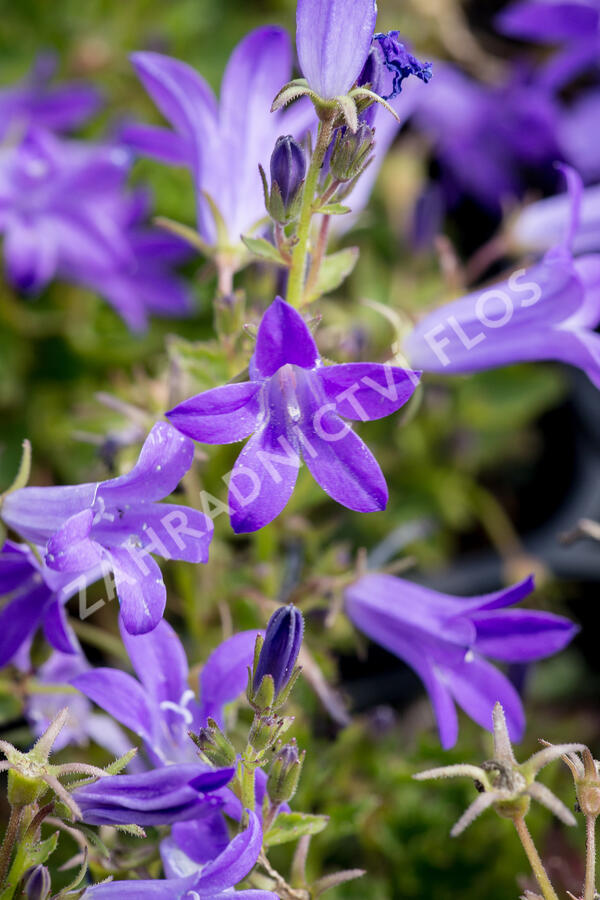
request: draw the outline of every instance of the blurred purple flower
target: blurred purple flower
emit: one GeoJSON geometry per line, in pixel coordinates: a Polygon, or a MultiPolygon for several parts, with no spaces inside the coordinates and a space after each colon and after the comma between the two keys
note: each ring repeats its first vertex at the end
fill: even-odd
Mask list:
{"type": "MultiPolygon", "coordinates": [[[[570,191],[534,202],[525,207],[508,225],[508,237],[511,245],[515,245],[520,252],[544,253],[560,243],[569,227],[569,223],[573,218],[573,199],[570,191]]],[[[583,189],[580,207],[572,236],[572,248],[575,255],[600,251],[600,183],[583,189]]]]}
{"type": "Polygon", "coordinates": [[[278,297],[264,314],[259,328],[248,382],[225,385],[192,397],[166,414],[174,425],[187,435],[206,444],[233,443],[253,435],[237,459],[229,481],[229,502],[232,527],[236,533],[258,531],[281,513],[293,492],[302,456],[312,475],[326,493],[342,505],[360,512],[378,511],[386,507],[388,494],[385,479],[373,455],[343,418],[364,421],[381,418],[398,410],[412,396],[420,376],[397,367],[367,363],[324,366],[310,331],[300,314],[278,297]]]}
{"type": "Polygon", "coordinates": [[[210,196],[224,220],[230,241],[234,244],[265,217],[263,190],[258,170],[259,163],[267,167],[276,139],[284,133],[300,138],[316,118],[311,103],[302,101],[285,111],[272,115],[269,110],[275,95],[291,76],[292,52],[288,35],[280,28],[264,27],[251,32],[234,50],[224,73],[219,104],[206,81],[190,66],[173,58],[152,52],[134,53],[132,60],[137,74],[157,106],[175,130],[135,124],[127,126],[121,131],[121,139],[135,150],[167,163],[189,166],[196,184],[197,224],[200,236],[211,245],[217,241],[217,227],[206,196],[210,196]]]}
{"type": "Polygon", "coordinates": [[[356,627],[377,643],[406,662],[421,678],[430,696],[437,720],[442,745],[446,750],[454,745],[458,734],[457,703],[482,727],[490,729],[494,704],[499,701],[505,710],[512,740],[520,740],[524,727],[524,712],[519,696],[507,677],[487,661],[486,657],[507,662],[533,661],[559,652],[573,637],[578,630],[569,620],[552,614],[527,610],[503,611],[530,594],[534,587],[533,579],[529,578],[510,588],[479,597],[463,598],[447,595],[390,575],[368,574],[346,589],[345,597],[347,613],[356,627]]]}
{"type": "Polygon", "coordinates": [[[90,887],[83,896],[92,900],[103,900],[108,897],[120,900],[186,900],[192,897],[196,900],[225,900],[236,895],[245,900],[277,900],[277,895],[269,891],[259,890],[244,890],[236,893],[232,888],[245,878],[254,867],[262,846],[262,830],[256,815],[248,810],[249,823],[247,828],[230,842],[215,859],[205,865],[199,865],[193,862],[168,838],[162,842],[161,851],[167,880],[110,882],[90,887]]]}
{"type": "Polygon", "coordinates": [[[82,819],[86,824],[101,825],[135,824],[141,826],[166,825],[212,815],[224,804],[216,792],[225,787],[234,775],[234,768],[206,771],[201,764],[191,765],[175,765],[132,775],[118,775],[101,778],[94,782],[74,789],[71,794],[82,812],[82,819]]]}
{"type": "Polygon", "coordinates": [[[51,54],[41,54],[37,58],[30,71],[22,81],[10,87],[0,88],[0,141],[14,133],[18,133],[31,125],[59,132],[72,130],[78,127],[97,111],[101,103],[101,97],[95,88],[84,83],[69,83],[53,86],[51,82],[56,69],[56,58],[51,54]]]}
{"type": "Polygon", "coordinates": [[[90,575],[113,573],[125,628],[132,633],[144,633],[153,629],[160,620],[165,606],[166,592],[160,569],[150,554],[193,562],[206,562],[213,529],[212,522],[203,513],[185,506],[157,502],[173,492],[193,461],[193,444],[166,423],[157,423],[146,439],[136,465],[128,474],[103,482],[61,487],[26,487],[5,495],[0,511],[3,521],[26,540],[46,548],[45,563],[51,569],[62,574],[69,573],[77,591],[90,582],[90,575]]]}
{"type": "MultiPolygon", "coordinates": [[[[0,597],[6,597],[6,602],[0,613],[0,667],[12,662],[26,646],[39,627],[43,627],[46,639],[57,650],[67,654],[78,652],[78,643],[66,620],[63,604],[80,589],[80,584],[74,584],[72,574],[55,572],[39,561],[32,549],[28,545],[6,541],[0,552],[0,597]]],[[[100,577],[100,567],[95,572],[90,570],[88,584],[100,577]]]]}
{"type": "Polygon", "coordinates": [[[574,171],[565,169],[571,188],[572,222],[565,240],[548,252],[540,263],[513,273],[508,280],[477,291],[439,308],[425,317],[405,340],[404,349],[411,363],[426,371],[449,374],[468,373],[526,361],[558,360],[582,369],[596,386],[600,388],[600,335],[594,332],[600,321],[600,254],[584,256],[574,260],[570,248],[577,229],[582,191],[581,181],[574,171]]]}

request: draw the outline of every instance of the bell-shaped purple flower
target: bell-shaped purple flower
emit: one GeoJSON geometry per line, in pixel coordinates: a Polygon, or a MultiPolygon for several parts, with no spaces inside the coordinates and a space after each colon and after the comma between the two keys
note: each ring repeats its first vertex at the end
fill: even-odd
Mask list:
{"type": "Polygon", "coordinates": [[[4,522],[26,540],[41,547],[47,567],[57,573],[70,574],[69,591],[83,591],[92,579],[113,573],[125,628],[132,633],[144,633],[156,627],[165,607],[166,591],[160,570],[152,555],[198,563],[207,561],[213,527],[209,518],[195,509],[173,504],[163,504],[156,502],[172,493],[193,462],[193,444],[166,423],[156,423],[143,445],[137,464],[128,474],[108,481],[61,487],[26,487],[7,494],[0,509],[0,515],[4,522]]]}
{"type": "Polygon", "coordinates": [[[277,610],[271,617],[268,623],[258,661],[253,673],[253,692],[258,691],[265,676],[271,676],[274,682],[275,698],[286,687],[293,673],[301,646],[304,629],[304,621],[300,610],[292,604],[277,610]]]}
{"type": "Polygon", "coordinates": [[[232,526],[237,533],[259,530],[279,515],[288,502],[296,482],[302,456],[313,477],[333,500],[361,513],[382,510],[387,502],[387,487],[382,473],[372,454],[343,418],[364,421],[381,418],[395,412],[412,396],[420,375],[397,367],[367,363],[323,366],[313,336],[299,313],[279,297],[264,313],[257,335],[256,348],[250,364],[250,381],[217,387],[184,402],[167,414],[171,422],[185,434],[205,443],[221,444],[239,441],[253,434],[238,458],[229,479],[229,502],[232,526]]]}
{"type": "Polygon", "coordinates": [[[310,88],[323,99],[331,99],[348,93],[361,73],[371,48],[377,16],[377,0],[299,0],[297,7],[297,33],[296,40],[300,66],[310,88]]]}
{"type": "Polygon", "coordinates": [[[276,184],[285,208],[289,207],[297,196],[302,186],[306,173],[306,160],[304,150],[291,135],[278,137],[270,161],[271,189],[276,184]]]}
{"type": "Polygon", "coordinates": [[[520,740],[524,729],[524,712],[520,697],[508,678],[489,662],[486,657],[509,663],[530,662],[552,655],[568,644],[578,630],[568,619],[544,612],[506,609],[529,595],[534,587],[533,578],[492,594],[468,598],[451,596],[390,575],[368,574],[347,588],[345,595],[346,611],[355,626],[374,641],[400,658],[420,676],[431,698],[438,724],[442,746],[448,749],[455,744],[459,732],[455,702],[483,728],[491,728],[493,706],[499,701],[504,707],[512,740],[520,740]]]}
{"type": "Polygon", "coordinates": [[[549,251],[540,263],[530,268],[517,270],[504,282],[479,290],[439,308],[425,317],[405,340],[404,350],[411,363],[426,371],[449,374],[468,373],[528,361],[561,361],[583,369],[596,386],[600,387],[600,336],[594,330],[600,322],[600,253],[573,259],[570,248],[576,228],[581,192],[581,180],[569,169],[574,215],[570,231],[563,243],[549,251]]]}
{"type": "Polygon", "coordinates": [[[272,892],[258,889],[235,892],[232,888],[246,877],[255,865],[262,847],[262,830],[256,814],[248,810],[248,826],[243,832],[232,839],[215,859],[203,865],[193,862],[169,837],[161,843],[161,854],[167,879],[149,880],[132,880],[102,883],[88,888],[83,896],[91,900],[163,900],[224,900],[230,896],[246,900],[277,900],[277,895],[272,892]]]}
{"type": "Polygon", "coordinates": [[[101,825],[135,824],[141,826],[166,825],[212,815],[224,802],[214,793],[227,785],[235,773],[233,768],[208,771],[201,764],[195,765],[174,765],[133,775],[118,775],[101,778],[97,781],[74,789],[72,795],[82,813],[82,819],[86,824],[101,825]]]}

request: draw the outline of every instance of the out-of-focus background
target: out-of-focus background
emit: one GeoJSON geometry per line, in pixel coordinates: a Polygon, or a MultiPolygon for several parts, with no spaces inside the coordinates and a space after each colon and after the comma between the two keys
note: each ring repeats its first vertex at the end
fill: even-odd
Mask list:
{"type": "MultiPolygon", "coordinates": [[[[382,465],[391,490],[388,511],[364,518],[329,503],[304,473],[281,530],[276,522],[251,538],[234,539],[224,518],[219,520],[210,567],[168,567],[169,611],[194,663],[201,662],[232,619],[238,629],[256,625],[255,603],[266,597],[284,599],[306,573],[342,574],[352,567],[357,548],[364,547],[378,567],[406,554],[422,579],[451,593],[482,593],[535,569],[539,585],[533,604],[572,616],[583,625],[582,635],[568,651],[532,670],[511,673],[525,694],[529,728],[520,753],[534,751],[538,737],[553,741],[582,740],[597,748],[600,737],[595,610],[600,572],[599,545],[583,541],[568,547],[558,541],[584,515],[597,515],[600,437],[596,393],[583,374],[553,365],[530,365],[457,379],[429,379],[420,409],[370,425],[362,432],[382,465]]],[[[539,124],[542,101],[536,76],[554,50],[500,35],[494,23],[504,4],[447,0],[380,0],[380,30],[399,29],[421,57],[444,61],[495,96],[488,122],[499,128],[442,122],[426,109],[401,132],[383,167],[370,206],[342,244],[360,246],[361,261],[350,281],[319,307],[325,316],[318,340],[325,355],[338,360],[387,358],[396,333],[375,303],[410,317],[445,300],[456,287],[457,271],[508,222],[521,202],[561,189],[552,161],[568,157],[563,119],[541,153],[501,154],[503,124],[520,112],[516,131],[524,140],[539,124]],[[491,165],[507,169],[511,188],[491,198],[476,186],[491,165]],[[461,153],[469,162],[471,185],[460,167],[461,153]]],[[[369,875],[336,891],[339,898],[386,900],[509,900],[528,884],[526,862],[508,824],[489,813],[457,841],[448,838],[450,827],[473,797],[473,786],[457,783],[438,788],[411,783],[410,773],[426,766],[490,758],[490,740],[462,714],[459,744],[450,752],[441,751],[427,700],[416,677],[393,657],[357,638],[342,616],[325,626],[326,594],[306,603],[309,644],[326,675],[349,700],[354,716],[346,728],[333,721],[305,683],[298,689],[293,711],[299,713],[295,736],[309,750],[297,804],[331,816],[331,827],[312,843],[313,868],[365,867],[369,875]]],[[[33,299],[0,286],[0,489],[13,479],[24,436],[32,439],[35,483],[72,483],[109,477],[116,463],[136,456],[126,445],[127,429],[140,432],[168,407],[167,375],[176,365],[196,390],[219,382],[212,345],[190,352],[190,343],[213,339],[211,297],[215,283],[209,268],[192,261],[183,270],[193,283],[195,314],[181,322],[153,319],[148,332],[134,336],[100,296],[59,280],[33,299]]],[[[96,139],[113,134],[126,119],[161,122],[127,60],[132,50],[151,49],[174,55],[198,68],[217,90],[230,50],[249,29],[272,21],[294,29],[294,0],[170,0],[165,4],[146,0],[22,0],[0,4],[0,89],[24,77],[40,53],[56,53],[59,80],[84,79],[101,88],[105,106],[79,134],[96,139]]],[[[194,202],[191,178],[183,171],[140,160],[133,166],[133,183],[150,185],[158,213],[193,225],[194,202]]],[[[533,810],[530,823],[558,884],[580,883],[582,824],[570,834],[544,811],[533,810]]],[[[258,319],[261,298],[276,292],[270,273],[259,269],[240,280],[248,292],[248,319],[258,319]]],[[[565,118],[596,81],[587,71],[552,95],[565,118]]],[[[18,698],[5,692],[0,697],[0,718],[11,736],[27,740],[18,698]]],[[[237,448],[213,449],[204,472],[209,489],[230,466],[237,448]]],[[[574,799],[567,775],[557,764],[544,779],[570,805],[574,799]]],[[[107,606],[90,620],[92,628],[116,635],[116,609],[107,606]]],[[[522,257],[508,253],[480,272],[488,278],[522,257]]],[[[90,634],[86,649],[94,662],[113,658],[90,634]]]]}

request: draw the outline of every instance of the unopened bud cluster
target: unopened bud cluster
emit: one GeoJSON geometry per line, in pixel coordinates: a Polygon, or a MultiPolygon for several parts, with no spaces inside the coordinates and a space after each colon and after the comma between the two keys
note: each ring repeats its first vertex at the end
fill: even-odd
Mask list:
{"type": "Polygon", "coordinates": [[[338,130],[331,154],[330,167],[330,173],[336,180],[343,183],[355,180],[362,174],[370,162],[375,140],[375,131],[367,124],[363,122],[355,133],[344,127],[338,130]]]}
{"type": "Polygon", "coordinates": [[[278,806],[291,800],[296,792],[305,756],[305,750],[299,755],[295,738],[290,743],[286,744],[280,749],[272,763],[267,782],[267,792],[272,804],[278,806]]]}
{"type": "Polygon", "coordinates": [[[236,752],[234,746],[219,727],[214,719],[208,717],[206,727],[201,728],[197,735],[189,731],[189,735],[196,745],[209,761],[218,767],[226,767],[232,765],[236,759],[236,752]]]}

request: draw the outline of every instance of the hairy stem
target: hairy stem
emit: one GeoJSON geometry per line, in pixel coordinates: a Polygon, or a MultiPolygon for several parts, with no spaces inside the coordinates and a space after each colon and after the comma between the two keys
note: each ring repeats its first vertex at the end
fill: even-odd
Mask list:
{"type": "Polygon", "coordinates": [[[248,757],[248,751],[245,752],[240,765],[241,802],[244,809],[248,809],[254,812],[255,806],[255,769],[248,757]]]}
{"type": "Polygon", "coordinates": [[[23,807],[19,806],[12,806],[10,816],[0,851],[0,886],[5,886],[5,882],[15,844],[19,830],[23,811],[23,807]]]}
{"type": "Polygon", "coordinates": [[[596,893],[596,816],[587,816],[586,821],[586,867],[584,893],[583,900],[594,900],[596,893]]]}
{"type": "Polygon", "coordinates": [[[309,248],[310,229],[313,212],[313,202],[323,162],[333,134],[332,118],[325,118],[321,120],[315,148],[306,178],[303,194],[297,233],[297,242],[294,249],[288,283],[287,300],[293,307],[300,307],[303,298],[305,274],[309,248]]]}
{"type": "Polygon", "coordinates": [[[545,900],[558,900],[558,897],[549,879],[523,816],[516,816],[513,821],[523,847],[530,863],[531,867],[545,900]]]}

